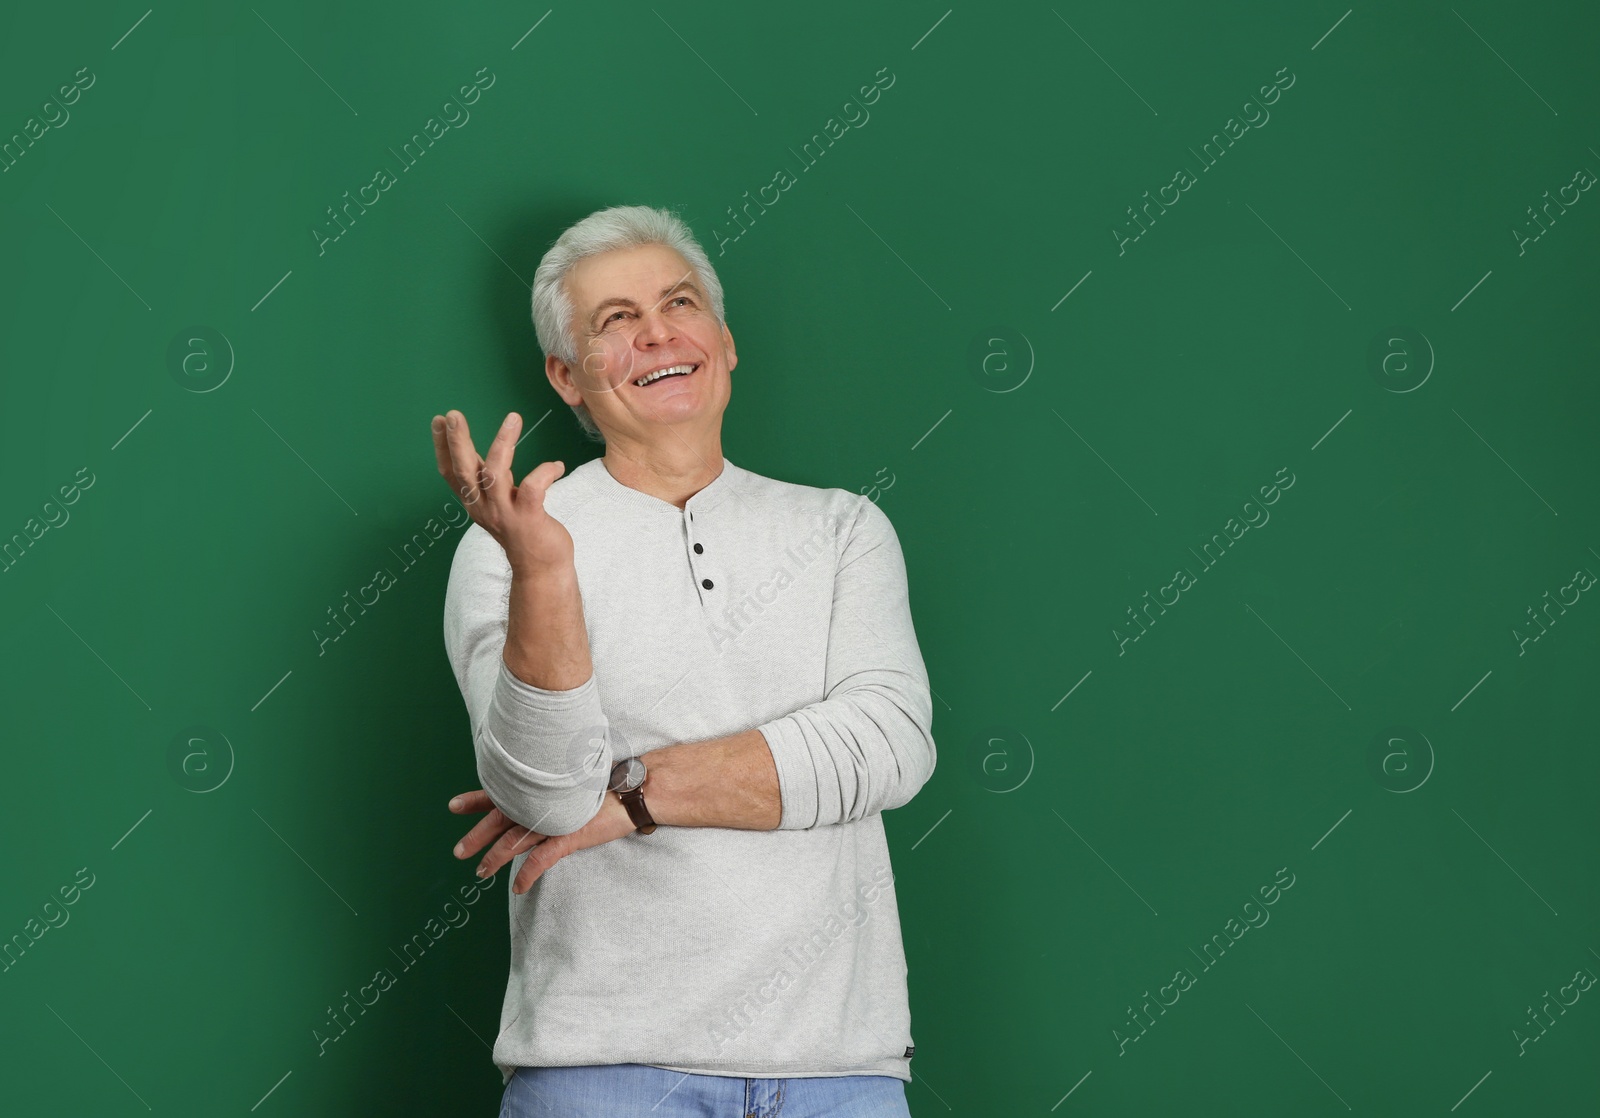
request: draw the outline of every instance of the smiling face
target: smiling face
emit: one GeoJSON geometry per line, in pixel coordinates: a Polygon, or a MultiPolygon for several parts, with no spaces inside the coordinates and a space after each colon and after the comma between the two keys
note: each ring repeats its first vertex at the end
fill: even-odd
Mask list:
{"type": "Polygon", "coordinates": [[[580,261],[566,275],[566,291],[573,304],[572,331],[580,366],[572,368],[554,354],[547,356],[547,376],[567,404],[584,403],[609,442],[615,435],[653,445],[671,425],[692,442],[719,436],[721,418],[731,394],[731,372],[738,363],[731,333],[718,322],[697,274],[678,252],[663,245],[644,245],[605,252],[580,261]],[[674,370],[641,385],[638,380],[664,369],[674,370]]]}

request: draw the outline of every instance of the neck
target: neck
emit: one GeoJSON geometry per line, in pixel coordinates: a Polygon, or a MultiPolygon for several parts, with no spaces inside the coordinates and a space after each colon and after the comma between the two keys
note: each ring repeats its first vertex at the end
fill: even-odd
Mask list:
{"type": "Polygon", "coordinates": [[[694,445],[673,434],[668,434],[668,445],[622,445],[609,439],[603,461],[605,469],[620,483],[683,509],[689,498],[718,478],[723,468],[720,435],[713,434],[709,440],[694,445]]]}

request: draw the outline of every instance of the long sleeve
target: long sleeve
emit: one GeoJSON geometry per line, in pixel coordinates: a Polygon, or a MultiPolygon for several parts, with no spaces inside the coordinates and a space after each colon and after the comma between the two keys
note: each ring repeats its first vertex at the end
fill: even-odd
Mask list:
{"type": "Polygon", "coordinates": [[[779,829],[798,829],[854,821],[907,803],[930,777],[936,762],[929,682],[912,623],[903,553],[890,520],[874,502],[862,496],[847,533],[835,578],[827,647],[824,698],[757,727],[767,741],[777,767],[782,807],[779,829]]]}
{"type": "MultiPolygon", "coordinates": [[[[879,1075],[910,1082],[911,1018],[893,862],[881,811],[909,801],[933,772],[930,689],[912,626],[904,557],[884,512],[858,494],[764,477],[732,463],[680,506],[624,485],[597,456],[551,483],[543,506],[570,531],[594,673],[566,693],[514,685],[502,672],[507,630],[518,636],[523,600],[499,543],[475,524],[465,528],[450,572],[444,636],[471,719],[482,784],[509,815],[545,833],[572,832],[612,796],[598,787],[612,757],[738,738],[735,748],[684,749],[679,758],[761,754],[765,740],[776,760],[780,808],[774,830],[675,825],[593,846],[545,873],[528,893],[508,892],[512,958],[492,1057],[507,1083],[520,1067],[643,1064],[738,1078],[879,1075]],[[774,966],[806,972],[772,1002],[774,966]],[[749,919],[743,897],[760,897],[761,919],[749,919]]],[[[588,673],[545,677],[537,668],[526,679],[567,688],[588,673]]],[[[649,779],[670,794],[670,762],[649,779]]],[[[758,764],[724,771],[760,781],[758,764]]],[[[530,641],[551,635],[535,618],[530,641]]]]}
{"type": "Polygon", "coordinates": [[[565,834],[579,829],[600,811],[612,762],[609,726],[600,704],[595,676],[570,690],[546,690],[517,679],[503,663],[512,572],[501,547],[481,526],[473,523],[463,535],[453,559],[445,600],[444,635],[446,650],[468,710],[479,778],[493,802],[509,817],[541,835],[565,834]]]}

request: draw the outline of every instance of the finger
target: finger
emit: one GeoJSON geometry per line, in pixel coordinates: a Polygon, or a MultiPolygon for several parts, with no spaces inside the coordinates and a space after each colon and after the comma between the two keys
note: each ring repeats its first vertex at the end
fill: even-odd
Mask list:
{"type": "Polygon", "coordinates": [[[513,411],[506,416],[490,447],[484,467],[494,484],[500,486],[501,492],[507,492],[513,484],[510,469],[518,437],[521,431],[521,417],[513,411]]]}
{"type": "Polygon", "coordinates": [[[446,434],[447,429],[445,417],[441,415],[435,415],[431,422],[431,434],[436,454],[437,463],[440,474],[448,480],[452,479],[453,467],[450,456],[446,434]]]}
{"type": "Polygon", "coordinates": [[[546,492],[551,484],[565,473],[564,463],[559,461],[543,462],[526,475],[518,489],[518,501],[530,496],[542,504],[546,492]]]}
{"type": "Polygon", "coordinates": [[[461,814],[467,814],[491,810],[496,807],[485,790],[480,789],[474,791],[457,795],[449,801],[449,810],[454,813],[461,814]]]}
{"type": "Polygon", "coordinates": [[[450,442],[450,432],[446,416],[435,415],[431,424],[431,432],[436,454],[436,459],[439,472],[451,487],[453,493],[462,498],[464,503],[470,504],[465,495],[464,482],[457,464],[454,460],[450,442]]]}
{"type": "Polygon", "coordinates": [[[451,447],[451,423],[450,412],[445,415],[436,415],[431,422],[431,429],[439,472],[451,486],[453,492],[461,494],[459,471],[451,447]]]}
{"type": "Polygon", "coordinates": [[[480,877],[487,877],[498,871],[499,868],[517,856],[544,841],[545,836],[528,830],[517,824],[505,832],[490,849],[481,861],[477,872],[480,877]]]}
{"type": "Polygon", "coordinates": [[[452,409],[446,413],[446,437],[453,475],[452,483],[457,493],[469,507],[480,500],[479,481],[480,458],[476,452],[464,414],[457,410],[452,409]]]}
{"type": "Polygon", "coordinates": [[[470,857],[508,830],[516,826],[515,822],[504,815],[499,809],[495,808],[467,832],[455,847],[453,853],[459,860],[470,857]]]}
{"type": "Polygon", "coordinates": [[[512,885],[512,891],[519,894],[526,893],[541,875],[569,852],[566,845],[551,839],[535,847],[520,867],[512,885]]]}

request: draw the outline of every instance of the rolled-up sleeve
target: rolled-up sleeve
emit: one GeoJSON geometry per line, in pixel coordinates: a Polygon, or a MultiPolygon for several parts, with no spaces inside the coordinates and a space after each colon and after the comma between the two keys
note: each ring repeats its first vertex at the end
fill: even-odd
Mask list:
{"type": "Polygon", "coordinates": [[[875,503],[863,496],[847,529],[836,572],[828,634],[824,698],[757,727],[766,740],[777,768],[782,809],[779,829],[801,829],[853,821],[906,804],[930,777],[936,762],[929,681],[913,627],[903,553],[891,522],[875,503]]]}
{"type": "Polygon", "coordinates": [[[464,534],[455,551],[446,592],[444,627],[445,647],[468,710],[479,778],[490,799],[511,819],[542,835],[567,834],[589,822],[601,807],[612,762],[609,725],[601,706],[595,676],[569,690],[547,690],[514,677],[503,660],[508,618],[511,572],[502,547],[480,525],[472,524],[464,534]]]}

